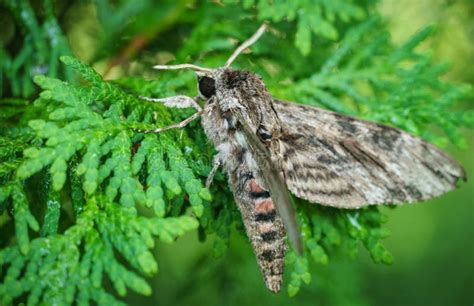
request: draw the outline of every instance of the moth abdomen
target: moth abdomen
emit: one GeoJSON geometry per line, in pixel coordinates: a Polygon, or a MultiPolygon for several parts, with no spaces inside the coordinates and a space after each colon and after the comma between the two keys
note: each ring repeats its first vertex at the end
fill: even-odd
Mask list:
{"type": "Polygon", "coordinates": [[[277,238],[278,234],[277,231],[269,231],[267,232],[263,232],[261,235],[262,240],[265,242],[269,242],[273,241],[277,238]]]}
{"type": "Polygon", "coordinates": [[[270,193],[267,191],[263,191],[259,192],[250,192],[250,196],[253,198],[257,199],[262,198],[268,198],[270,197],[270,193]]]}
{"type": "Polygon", "coordinates": [[[275,252],[272,250],[265,250],[259,254],[258,257],[261,260],[267,261],[271,261],[271,260],[275,259],[275,252]]]}
{"type": "Polygon", "coordinates": [[[249,181],[249,193],[252,198],[257,199],[266,199],[270,198],[270,193],[259,186],[254,179],[249,181]]]}
{"type": "Polygon", "coordinates": [[[262,213],[257,213],[255,217],[255,221],[259,222],[260,221],[274,221],[276,217],[276,210],[271,210],[273,211],[262,213]]]}
{"type": "Polygon", "coordinates": [[[281,286],[284,262],[284,256],[286,252],[286,244],[284,240],[286,234],[280,217],[277,212],[269,192],[262,188],[257,182],[255,178],[247,180],[243,191],[247,193],[247,196],[250,200],[252,205],[250,206],[252,219],[246,222],[248,234],[254,248],[260,268],[264,276],[265,282],[268,288],[274,292],[278,292],[281,286]]]}
{"type": "MultiPolygon", "coordinates": [[[[267,288],[273,292],[278,292],[281,288],[283,269],[284,271],[284,258],[287,248],[285,240],[285,230],[281,218],[278,214],[270,195],[269,191],[265,190],[257,180],[250,152],[244,147],[240,147],[239,151],[237,146],[234,151],[240,162],[236,159],[228,160],[226,165],[229,176],[229,181],[234,193],[236,202],[241,213],[247,234],[252,244],[257,260],[257,262],[263,275],[267,288]]],[[[235,144],[240,144],[235,138],[235,144]]]]}

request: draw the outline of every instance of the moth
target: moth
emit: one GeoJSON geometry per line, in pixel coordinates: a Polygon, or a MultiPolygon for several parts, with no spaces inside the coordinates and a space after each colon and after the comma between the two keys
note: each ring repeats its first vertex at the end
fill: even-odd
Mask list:
{"type": "Polygon", "coordinates": [[[433,145],[396,128],[351,117],[309,106],[283,101],[272,97],[261,78],[252,72],[232,69],[230,65],[240,53],[254,43],[264,32],[267,26],[263,24],[255,34],[234,51],[224,67],[213,69],[187,64],[153,67],[161,70],[192,69],[197,75],[199,97],[178,96],[158,99],[142,97],[149,101],[162,103],[167,106],[181,108],[194,107],[197,112],[182,122],[169,126],[152,130],[139,130],[144,133],[159,133],[172,128],[182,128],[200,116],[203,129],[217,151],[206,185],[210,185],[218,168],[222,166],[225,171],[267,287],[275,293],[281,288],[287,235],[295,250],[301,254],[303,246],[289,192],[312,203],[346,209],[356,209],[369,205],[409,203],[423,201],[440,195],[455,188],[458,180],[466,178],[463,168],[453,159],[433,145]],[[199,103],[200,99],[205,101],[203,108],[199,103]]]}

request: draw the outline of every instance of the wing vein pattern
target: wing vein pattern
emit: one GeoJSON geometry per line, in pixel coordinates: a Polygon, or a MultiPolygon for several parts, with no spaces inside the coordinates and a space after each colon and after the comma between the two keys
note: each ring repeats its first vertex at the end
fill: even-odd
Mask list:
{"type": "Polygon", "coordinates": [[[423,201],[440,195],[455,188],[459,178],[465,179],[465,174],[461,166],[454,160],[433,145],[398,129],[383,125],[308,106],[274,99],[273,105],[283,124],[283,135],[280,140],[280,151],[286,184],[292,193],[311,202],[342,208],[357,208],[368,205],[381,204],[397,204],[423,201]]]}

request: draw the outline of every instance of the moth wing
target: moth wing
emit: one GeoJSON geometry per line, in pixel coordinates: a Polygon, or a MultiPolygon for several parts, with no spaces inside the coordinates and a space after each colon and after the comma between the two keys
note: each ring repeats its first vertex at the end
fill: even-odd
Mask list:
{"type": "Polygon", "coordinates": [[[455,188],[459,178],[466,179],[464,171],[458,163],[436,147],[419,138],[397,129],[384,125],[362,120],[313,107],[278,100],[274,100],[274,107],[282,122],[284,134],[280,141],[281,161],[286,183],[290,191],[299,197],[315,203],[343,208],[357,208],[369,205],[382,204],[400,204],[426,200],[440,195],[455,188]]]}
{"type": "Polygon", "coordinates": [[[282,220],[289,237],[290,241],[298,253],[301,254],[303,249],[301,238],[296,219],[295,211],[290,198],[284,178],[283,171],[270,153],[268,149],[251,129],[248,125],[242,123],[244,134],[253,156],[264,180],[273,202],[282,220]]]}

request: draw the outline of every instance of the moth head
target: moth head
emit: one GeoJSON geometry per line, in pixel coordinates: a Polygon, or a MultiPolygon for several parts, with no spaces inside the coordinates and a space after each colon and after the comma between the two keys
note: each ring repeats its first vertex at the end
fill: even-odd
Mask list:
{"type": "MultiPolygon", "coordinates": [[[[216,95],[217,88],[223,88],[227,90],[235,91],[244,90],[248,91],[250,83],[252,88],[261,88],[265,86],[262,80],[256,75],[248,71],[240,70],[236,70],[228,68],[220,68],[209,72],[196,72],[197,76],[199,94],[204,98],[208,99],[215,95],[216,95]]],[[[252,94],[256,94],[250,90],[252,94]]]]}

